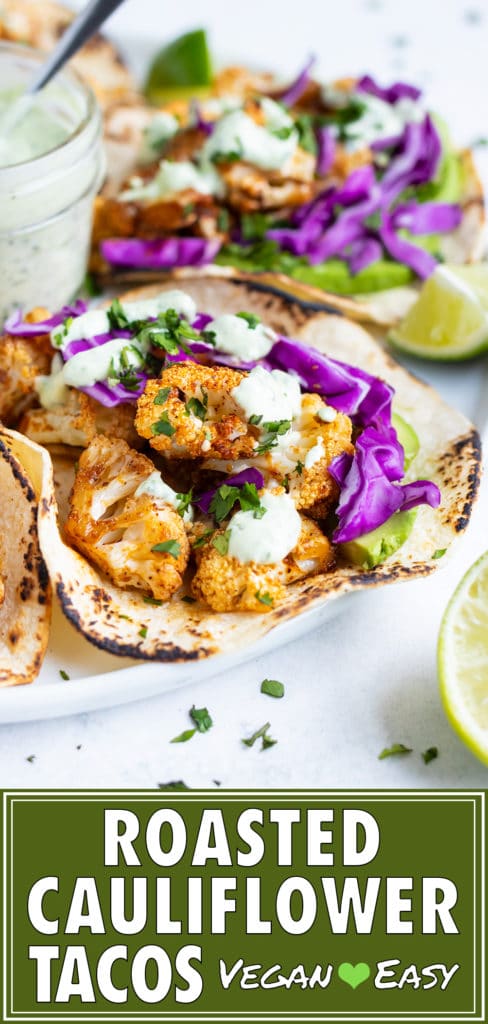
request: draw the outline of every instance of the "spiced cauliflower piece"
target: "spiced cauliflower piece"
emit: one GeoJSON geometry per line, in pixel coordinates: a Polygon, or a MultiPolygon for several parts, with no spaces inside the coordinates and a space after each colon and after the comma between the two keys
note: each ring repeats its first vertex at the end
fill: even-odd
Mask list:
{"type": "Polygon", "coordinates": [[[19,430],[36,443],[43,445],[65,445],[86,448],[97,434],[105,434],[111,437],[124,440],[134,448],[142,447],[142,440],[136,432],[134,426],[135,408],[133,404],[125,403],[109,408],[103,406],[90,396],[76,389],[67,388],[65,401],[48,408],[31,408],[24,414],[19,425],[19,430]]]}
{"type": "Polygon", "coordinates": [[[259,431],[243,417],[242,411],[230,392],[240,384],[245,375],[228,367],[211,367],[185,362],[176,364],[164,370],[159,379],[148,381],[143,394],[137,402],[136,429],[156,450],[173,459],[209,457],[232,460],[251,456],[256,446],[259,431]]]}
{"type": "MultiPolygon", "coordinates": [[[[0,339],[0,418],[6,426],[14,425],[22,413],[35,399],[35,383],[37,376],[49,373],[53,353],[49,335],[41,334],[29,337],[22,337],[5,334],[0,339]]],[[[49,317],[49,311],[43,308],[36,308],[24,318],[31,323],[39,322],[49,317]]]]}
{"type": "Polygon", "coordinates": [[[194,597],[204,602],[215,612],[253,612],[266,613],[278,606],[285,596],[287,585],[304,577],[327,571],[334,565],[333,546],[314,521],[301,516],[301,530],[297,544],[285,558],[276,563],[242,562],[228,554],[224,554],[215,547],[215,542],[219,545],[219,538],[224,539],[227,531],[220,528],[197,553],[198,568],[192,582],[192,593],[194,597]]]}
{"type": "Polygon", "coordinates": [[[116,585],[148,591],[156,600],[166,601],[181,586],[183,574],[189,559],[189,542],[183,519],[165,497],[158,497],[153,488],[143,489],[155,471],[151,460],[133,450],[123,440],[113,440],[99,434],[80,457],[78,470],[70,499],[70,510],[65,526],[66,539],[103,571],[116,585]]]}

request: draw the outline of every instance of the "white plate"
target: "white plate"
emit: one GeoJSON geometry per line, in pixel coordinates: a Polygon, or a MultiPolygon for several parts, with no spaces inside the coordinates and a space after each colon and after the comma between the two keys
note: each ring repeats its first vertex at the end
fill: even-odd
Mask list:
{"type": "Polygon", "coordinates": [[[0,690],[0,723],[28,721],[53,718],[127,703],[169,691],[197,680],[203,680],[279,647],[322,625],[343,609],[346,597],[350,600],[357,594],[351,593],[314,608],[272,630],[255,644],[238,649],[231,654],[214,656],[197,663],[172,664],[139,662],[106,654],[92,645],[67,621],[58,604],[54,608],[50,644],[40,675],[33,684],[0,690]],[[61,670],[69,674],[69,681],[60,677],[61,670]]]}

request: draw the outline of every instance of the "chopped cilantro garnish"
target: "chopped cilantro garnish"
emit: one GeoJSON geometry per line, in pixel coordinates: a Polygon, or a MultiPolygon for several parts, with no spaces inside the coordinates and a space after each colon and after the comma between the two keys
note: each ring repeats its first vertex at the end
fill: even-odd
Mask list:
{"type": "Polygon", "coordinates": [[[193,487],[187,492],[178,492],[176,496],[178,503],[176,509],[179,515],[183,517],[190,507],[192,503],[193,495],[193,487]]]}
{"type": "Polygon", "coordinates": [[[185,353],[189,351],[184,339],[195,340],[201,336],[191,326],[186,320],[182,319],[174,309],[170,309],[158,314],[154,321],[142,321],[131,326],[137,329],[136,337],[139,342],[162,349],[171,355],[177,355],[182,349],[185,353]]]}
{"type": "Polygon", "coordinates": [[[296,462],[295,471],[298,475],[302,475],[304,465],[300,460],[296,462]]]}
{"type": "Polygon", "coordinates": [[[261,505],[259,495],[255,484],[251,483],[244,483],[239,490],[238,500],[240,504],[242,511],[253,511],[254,515],[254,518],[259,519],[265,515],[266,509],[261,505]]]}
{"type": "Polygon", "coordinates": [[[281,420],[275,421],[264,422],[261,427],[265,432],[265,437],[255,450],[257,454],[264,454],[277,446],[278,442],[278,437],[287,433],[291,427],[291,420],[281,420]]]}
{"type": "Polygon", "coordinates": [[[151,547],[151,551],[157,553],[165,553],[169,554],[176,559],[179,557],[181,550],[181,545],[176,539],[169,539],[169,540],[158,543],[151,547]]]}
{"type": "Polygon", "coordinates": [[[223,152],[224,151],[218,151],[212,154],[211,159],[213,163],[223,163],[240,161],[243,155],[243,149],[241,141],[236,136],[235,141],[235,149],[223,152]]]}
{"type": "Polygon", "coordinates": [[[185,595],[180,599],[184,602],[188,604],[192,604],[196,603],[196,599],[193,597],[189,595],[185,595]]]}
{"type": "Polygon", "coordinates": [[[158,783],[156,787],[160,790],[171,791],[188,791],[190,788],[181,780],[177,780],[173,781],[170,781],[166,783],[158,783]]]}
{"type": "Polygon", "coordinates": [[[217,218],[217,227],[219,231],[224,232],[228,231],[230,224],[230,219],[228,211],[224,208],[219,211],[217,218]]]}
{"type": "Polygon", "coordinates": [[[201,333],[202,340],[206,343],[214,347],[216,343],[216,332],[211,330],[204,329],[201,333]]]}
{"type": "Polygon", "coordinates": [[[202,401],[195,397],[190,398],[185,405],[185,411],[188,416],[191,414],[203,421],[206,419],[208,403],[208,394],[202,390],[202,401]]]}
{"type": "Polygon", "coordinates": [[[147,636],[148,628],[145,626],[143,626],[139,631],[139,636],[143,639],[145,639],[147,636]]]}
{"type": "Polygon", "coordinates": [[[260,425],[261,422],[263,418],[262,415],[252,414],[249,418],[249,424],[252,425],[256,426],[260,425]]]}
{"type": "Polygon", "coordinates": [[[433,553],[432,558],[434,559],[438,559],[442,558],[445,554],[447,550],[447,548],[443,548],[445,549],[438,549],[433,553]]]}
{"type": "Polygon", "coordinates": [[[402,755],[408,754],[412,752],[412,748],[409,748],[402,743],[394,743],[391,747],[383,749],[379,756],[378,754],[378,759],[382,760],[391,756],[402,755]]]}
{"type": "Polygon", "coordinates": [[[165,388],[160,388],[158,392],[153,401],[153,405],[164,405],[168,398],[171,391],[171,387],[163,387],[165,388]]]}
{"type": "Polygon", "coordinates": [[[213,726],[213,722],[207,708],[203,708],[197,709],[194,704],[189,713],[199,732],[206,732],[213,726]]]}
{"type": "Polygon", "coordinates": [[[255,484],[245,483],[240,487],[224,484],[216,490],[210,505],[210,511],[219,524],[228,516],[236,502],[239,502],[240,506],[243,511],[254,511],[254,518],[262,518],[266,511],[261,505],[258,493],[255,484]]]}
{"type": "Polygon", "coordinates": [[[191,202],[189,202],[183,207],[182,212],[183,216],[186,217],[190,215],[194,212],[195,208],[195,204],[191,202]]]}
{"type": "Polygon", "coordinates": [[[144,603],[145,603],[149,605],[158,607],[162,605],[164,601],[157,599],[153,598],[152,596],[146,595],[143,598],[144,603]]]}
{"type": "Polygon", "coordinates": [[[159,420],[152,424],[151,427],[152,433],[156,435],[164,435],[169,437],[173,436],[177,429],[171,424],[167,413],[166,412],[162,414],[159,420]]]}
{"type": "Polygon", "coordinates": [[[202,546],[210,540],[213,535],[215,531],[212,529],[208,529],[201,534],[193,543],[192,546],[194,549],[202,546]]]}
{"type": "Polygon", "coordinates": [[[255,594],[256,599],[262,604],[267,606],[272,607],[274,602],[269,592],[263,592],[257,591],[255,594]]]}
{"type": "Polygon", "coordinates": [[[230,531],[225,531],[224,533],[216,536],[212,539],[212,544],[218,552],[222,555],[226,555],[228,551],[230,536],[230,531]]]}
{"type": "Polygon", "coordinates": [[[248,738],[243,739],[242,742],[249,747],[253,747],[258,738],[262,740],[261,750],[265,750],[278,742],[269,736],[267,731],[270,727],[270,723],[268,722],[248,738]]]}
{"type": "Polygon", "coordinates": [[[69,675],[64,669],[59,669],[59,674],[62,679],[66,681],[70,680],[70,676],[69,675]]]}
{"type": "Polygon", "coordinates": [[[170,740],[171,743],[181,743],[186,742],[192,738],[195,734],[197,730],[196,728],[190,729],[184,731],[177,736],[170,740]]]}
{"type": "Polygon", "coordinates": [[[263,693],[275,698],[283,698],[285,690],[283,683],[277,680],[266,679],[262,680],[260,691],[263,693]]]}
{"type": "Polygon", "coordinates": [[[257,315],[247,312],[237,312],[236,316],[246,321],[250,329],[254,329],[261,323],[261,319],[257,315]]]}
{"type": "Polygon", "coordinates": [[[285,140],[289,138],[294,130],[294,126],[293,125],[289,126],[284,126],[272,130],[271,133],[273,136],[281,140],[285,140]]]}
{"type": "Polygon", "coordinates": [[[425,764],[429,764],[430,762],[438,757],[438,747],[432,746],[422,753],[422,758],[425,764]]]}
{"type": "Polygon", "coordinates": [[[107,311],[107,316],[111,330],[127,329],[131,326],[127,316],[124,311],[119,299],[115,298],[107,311]]]}
{"type": "Polygon", "coordinates": [[[36,759],[36,755],[30,755],[26,757],[26,761],[30,763],[31,764],[33,764],[36,759]]]}

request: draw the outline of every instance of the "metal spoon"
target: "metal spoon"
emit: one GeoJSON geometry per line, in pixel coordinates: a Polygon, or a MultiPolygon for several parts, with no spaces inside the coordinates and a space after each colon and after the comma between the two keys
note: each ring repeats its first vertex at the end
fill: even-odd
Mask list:
{"type": "Polygon", "coordinates": [[[0,136],[4,139],[27,112],[36,93],[41,90],[76,52],[91,38],[104,22],[124,0],[92,0],[87,5],[78,15],[63,34],[55,48],[49,55],[24,92],[14,103],[0,123],[0,136]]]}

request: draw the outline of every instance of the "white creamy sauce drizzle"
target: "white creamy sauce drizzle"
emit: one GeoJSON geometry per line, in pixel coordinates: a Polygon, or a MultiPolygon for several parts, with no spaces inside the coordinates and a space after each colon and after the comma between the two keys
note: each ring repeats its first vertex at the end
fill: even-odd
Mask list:
{"type": "MultiPolygon", "coordinates": [[[[342,126],[342,131],[346,140],[346,148],[353,149],[368,145],[375,141],[392,136],[401,135],[407,123],[414,123],[422,121],[425,116],[425,110],[420,102],[407,97],[401,98],[395,103],[391,104],[378,97],[361,92],[353,94],[353,98],[360,101],[364,106],[364,110],[357,119],[342,126]]],[[[323,101],[339,108],[345,107],[351,98],[350,93],[324,86],[322,90],[323,101]]],[[[338,132],[337,127],[332,125],[332,130],[338,132]]]]}
{"type": "Polygon", "coordinates": [[[255,562],[259,564],[274,564],[283,560],[297,544],[301,530],[301,522],[300,517],[290,496],[286,494],[275,494],[268,492],[261,495],[261,505],[267,510],[261,519],[255,519],[252,511],[239,511],[233,517],[229,526],[229,541],[228,554],[243,563],[255,562]]]}
{"type": "MultiPolygon", "coordinates": [[[[197,310],[195,302],[189,295],[180,290],[177,289],[163,292],[151,299],[134,302],[122,302],[121,307],[129,321],[144,320],[157,317],[159,313],[173,309],[182,317],[191,322],[195,319],[197,310]]],[[[68,326],[61,325],[51,331],[51,340],[54,346],[63,349],[71,341],[87,338],[91,338],[110,331],[110,324],[106,310],[93,310],[74,318],[68,326]]]]}
{"type": "Polygon", "coordinates": [[[217,123],[212,134],[207,140],[202,149],[202,162],[205,164],[212,161],[216,155],[229,153],[237,154],[240,159],[263,169],[280,170],[292,156],[298,144],[298,133],[291,118],[278,104],[266,97],[260,100],[265,117],[265,125],[259,125],[247,114],[241,110],[236,110],[224,115],[217,123]],[[290,129],[287,138],[281,138],[273,133],[281,129],[290,129]]]}
{"type": "Polygon", "coordinates": [[[231,392],[233,399],[237,402],[247,419],[254,415],[263,417],[264,422],[283,420],[291,420],[300,413],[301,403],[301,396],[299,383],[296,378],[280,370],[268,371],[257,365],[231,392]]]}
{"type": "Polygon", "coordinates": [[[223,195],[223,184],[214,166],[211,164],[201,169],[189,161],[172,161],[162,160],[155,177],[147,182],[140,178],[132,178],[131,187],[121,193],[120,199],[125,201],[150,200],[159,198],[190,189],[202,194],[223,195]]]}
{"type": "MultiPolygon", "coordinates": [[[[179,503],[176,492],[162,479],[161,475],[158,471],[154,471],[137,488],[134,495],[136,497],[146,494],[162,501],[177,509],[179,503]]],[[[187,522],[192,521],[193,517],[193,511],[189,507],[185,512],[182,518],[187,522]]]]}
{"type": "Polygon", "coordinates": [[[311,448],[309,449],[304,458],[304,465],[306,469],[310,469],[325,456],[325,451],[322,437],[319,437],[316,444],[311,448]]]}
{"type": "Polygon", "coordinates": [[[149,163],[154,160],[161,151],[166,142],[176,134],[180,127],[177,118],[168,112],[164,111],[159,111],[154,115],[149,123],[144,129],[139,158],[142,163],[149,163]]]}
{"type": "Polygon", "coordinates": [[[206,330],[214,333],[216,350],[225,352],[245,361],[256,361],[266,356],[270,351],[277,338],[276,333],[270,328],[261,323],[251,328],[245,318],[231,314],[224,314],[207,324],[206,330]]]}
{"type": "Polygon", "coordinates": [[[124,368],[131,368],[138,369],[143,365],[144,355],[142,348],[125,339],[114,339],[96,347],[82,351],[74,355],[66,362],[62,371],[65,384],[77,388],[89,387],[100,381],[106,381],[110,386],[111,378],[117,384],[116,375],[124,368]],[[124,353],[125,367],[122,367],[121,360],[122,353],[124,353]]]}

